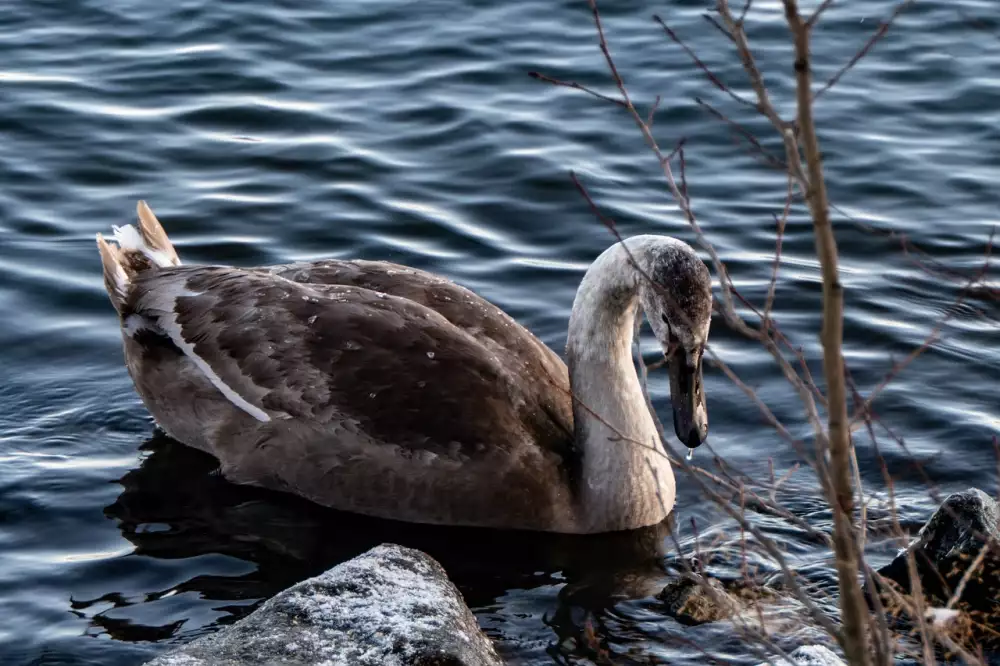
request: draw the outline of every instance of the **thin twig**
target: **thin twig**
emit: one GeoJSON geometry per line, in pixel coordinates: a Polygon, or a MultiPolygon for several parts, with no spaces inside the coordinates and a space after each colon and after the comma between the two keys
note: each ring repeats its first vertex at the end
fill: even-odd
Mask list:
{"type": "Polygon", "coordinates": [[[766,334],[771,327],[771,315],[776,293],[777,281],[781,260],[781,254],[786,223],[790,212],[793,193],[793,180],[790,173],[787,179],[786,201],[781,216],[775,216],[776,228],[775,255],[772,267],[772,273],[767,294],[762,322],[762,328],[766,334]]]}
{"type": "Polygon", "coordinates": [[[532,71],[527,74],[533,78],[554,85],[582,91],[604,101],[625,107],[627,105],[623,101],[598,92],[590,88],[575,82],[568,82],[553,78],[535,71],[532,71]]]}
{"type": "Polygon", "coordinates": [[[727,30],[732,37],[752,87],[758,99],[757,110],[768,118],[777,127],[783,130],[786,124],[779,116],[771,103],[763,77],[755,62],[742,27],[733,17],[728,4],[728,0],[717,0],[717,9],[727,30]]]}
{"type": "Polygon", "coordinates": [[[706,13],[707,14],[702,14],[702,18],[706,20],[710,24],[718,30],[724,36],[731,41],[735,41],[731,33],[724,27],[711,15],[706,13]]]}
{"type": "Polygon", "coordinates": [[[783,161],[775,156],[762,146],[758,139],[749,130],[739,123],[731,119],[697,96],[694,101],[701,107],[707,111],[714,117],[728,125],[762,155],[770,166],[784,171],[788,168],[783,161]]]}
{"type": "MultiPolygon", "coordinates": [[[[972,287],[985,278],[989,271],[996,228],[994,227],[991,231],[986,248],[986,252],[983,264],[978,273],[970,277],[953,304],[948,308],[919,346],[913,350],[902,360],[894,364],[879,383],[870,393],[862,407],[865,411],[870,410],[873,403],[891,382],[897,376],[918,357],[922,354],[938,339],[946,324],[957,312],[968,296],[972,287]]],[[[856,414],[854,420],[859,419],[856,414]]]]}
{"type": "Polygon", "coordinates": [[[993,546],[992,539],[987,539],[972,562],[966,570],[945,606],[946,609],[951,609],[958,601],[961,597],[965,588],[974,572],[981,567],[987,555],[993,546]]]}
{"type": "Polygon", "coordinates": [[[813,100],[817,100],[830,89],[872,49],[880,39],[882,39],[899,15],[911,5],[916,0],[903,0],[894,10],[888,19],[880,24],[878,29],[854,56],[829,79],[813,96],[813,100]]]}
{"type": "Polygon", "coordinates": [[[744,105],[754,108],[753,102],[744,98],[737,94],[728,86],[721,81],[717,76],[681,38],[677,34],[674,30],[669,27],[659,15],[653,14],[653,20],[657,22],[672,41],[682,48],[698,69],[703,72],[710,82],[720,90],[724,92],[737,102],[744,105]]]}
{"type": "Polygon", "coordinates": [[[834,0],[823,0],[823,1],[806,21],[806,26],[810,29],[814,27],[824,12],[833,4],[834,0]]]}
{"type": "Polygon", "coordinates": [[[651,127],[653,124],[655,114],[659,107],[661,100],[661,96],[657,95],[649,111],[646,122],[651,127]]]}

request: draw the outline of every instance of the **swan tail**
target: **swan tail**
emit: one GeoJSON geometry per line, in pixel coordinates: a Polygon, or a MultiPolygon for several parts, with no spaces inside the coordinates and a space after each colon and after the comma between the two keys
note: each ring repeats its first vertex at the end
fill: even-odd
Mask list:
{"type": "Polygon", "coordinates": [[[164,229],[146,203],[140,200],[137,207],[138,226],[128,225],[113,228],[113,244],[101,234],[97,234],[97,243],[102,262],[105,287],[112,303],[120,315],[124,312],[131,282],[139,273],[149,270],[180,265],[180,260],[164,229]]]}
{"type": "Polygon", "coordinates": [[[180,265],[180,260],[164,229],[150,208],[145,201],[140,200],[137,205],[137,211],[139,222],[139,231],[142,240],[147,249],[159,255],[158,265],[162,267],[166,265],[175,266],[180,265]]]}

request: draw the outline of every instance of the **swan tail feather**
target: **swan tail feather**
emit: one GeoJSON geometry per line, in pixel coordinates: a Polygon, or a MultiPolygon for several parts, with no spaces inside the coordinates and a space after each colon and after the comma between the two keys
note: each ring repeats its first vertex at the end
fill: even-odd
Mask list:
{"type": "Polygon", "coordinates": [[[135,276],[145,271],[181,265],[180,260],[173,246],[156,217],[144,201],[140,201],[137,207],[138,227],[131,225],[113,226],[113,244],[101,234],[97,234],[97,243],[102,262],[105,287],[112,303],[119,314],[124,313],[131,283],[135,276]]]}

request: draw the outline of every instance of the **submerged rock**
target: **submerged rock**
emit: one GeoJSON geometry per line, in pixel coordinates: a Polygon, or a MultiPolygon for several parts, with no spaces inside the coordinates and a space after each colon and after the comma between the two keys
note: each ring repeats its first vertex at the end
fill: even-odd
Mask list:
{"type": "Polygon", "coordinates": [[[721,582],[714,578],[685,575],[672,581],[662,589],[657,596],[664,603],[664,612],[684,625],[696,625],[725,619],[740,611],[742,606],[724,587],[721,582]]]}
{"type": "Polygon", "coordinates": [[[781,657],[773,657],[757,666],[846,666],[845,662],[836,654],[827,647],[815,645],[799,647],[788,655],[792,660],[790,665],[788,659],[781,657]]]}
{"type": "MultiPolygon", "coordinates": [[[[913,543],[878,573],[904,594],[910,594],[911,588],[906,555],[913,554],[925,598],[925,604],[930,607],[944,607],[982,551],[985,559],[970,574],[960,597],[953,607],[969,617],[973,626],[980,626],[986,629],[983,635],[971,635],[974,641],[998,644],[994,634],[1000,626],[996,600],[1000,591],[1000,507],[994,499],[975,488],[949,496],[921,529],[913,543]]],[[[893,610],[891,596],[883,594],[887,607],[893,610]]]]}
{"type": "Polygon", "coordinates": [[[148,666],[502,666],[502,661],[440,565],[423,552],[394,545],[382,545],[276,595],[243,620],[149,662],[148,666]]]}
{"type": "Polygon", "coordinates": [[[770,588],[744,581],[723,582],[710,576],[697,576],[687,573],[667,584],[656,596],[664,605],[664,612],[683,624],[694,625],[723,620],[737,614],[753,610],[755,619],[759,617],[758,604],[769,610],[764,615],[771,615],[773,610],[780,610],[789,601],[770,588]]]}

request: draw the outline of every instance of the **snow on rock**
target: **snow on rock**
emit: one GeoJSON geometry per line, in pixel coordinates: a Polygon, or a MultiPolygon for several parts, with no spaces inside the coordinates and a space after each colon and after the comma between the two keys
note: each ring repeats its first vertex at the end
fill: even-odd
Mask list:
{"type": "Polygon", "coordinates": [[[783,657],[773,657],[758,666],[846,666],[845,662],[836,654],[828,648],[823,646],[814,645],[800,647],[787,655],[792,659],[791,663],[783,657]]]}
{"type": "Polygon", "coordinates": [[[146,666],[501,666],[502,662],[441,566],[429,556],[417,550],[384,544],[276,595],[243,620],[149,662],[146,666]]]}

